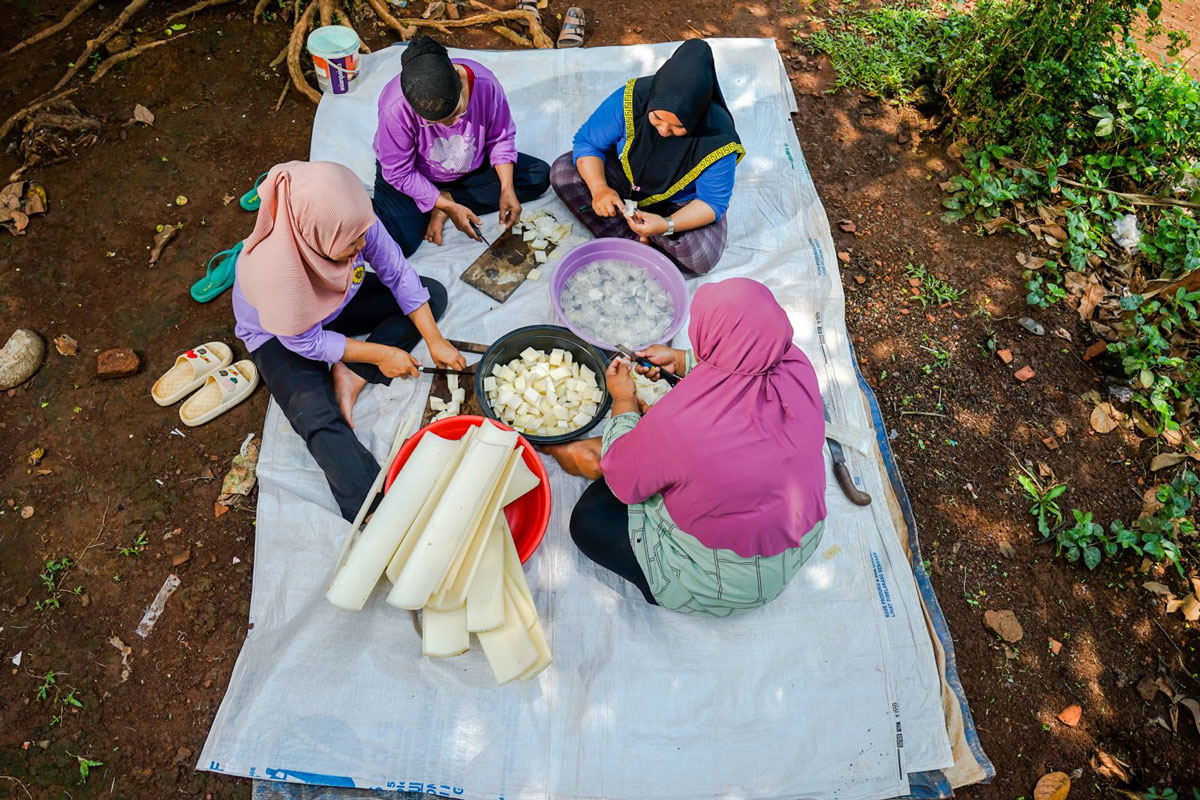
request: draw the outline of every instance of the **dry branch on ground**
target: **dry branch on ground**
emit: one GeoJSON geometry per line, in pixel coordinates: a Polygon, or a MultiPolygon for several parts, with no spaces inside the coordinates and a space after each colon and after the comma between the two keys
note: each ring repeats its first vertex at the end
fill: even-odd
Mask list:
{"type": "Polygon", "coordinates": [[[98,49],[121,30],[128,21],[150,1],[148,0],[131,0],[114,21],[104,28],[96,38],[89,40],[84,50],[50,91],[56,91],[61,88],[72,79],[98,49]]]}
{"type": "Polygon", "coordinates": [[[96,4],[99,0],[80,0],[60,21],[25,39],[15,45],[7,51],[6,55],[11,55],[32,44],[54,35],[68,26],[76,19],[96,4]]]}
{"type": "Polygon", "coordinates": [[[147,50],[182,39],[193,33],[190,31],[182,34],[140,45],[110,57],[99,64],[94,75],[90,79],[89,83],[95,83],[115,65],[134,58],[147,50]]]}

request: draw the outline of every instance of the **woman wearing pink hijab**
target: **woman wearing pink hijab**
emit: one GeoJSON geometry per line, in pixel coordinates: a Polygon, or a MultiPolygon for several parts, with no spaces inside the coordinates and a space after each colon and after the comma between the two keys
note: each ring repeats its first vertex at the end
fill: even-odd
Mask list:
{"type": "Polygon", "coordinates": [[[357,397],[367,383],[388,383],[394,377],[418,377],[419,362],[408,352],[423,339],[435,364],[462,370],[466,362],[441,334],[436,323],[446,307],[446,290],[439,282],[418,276],[376,216],[363,185],[350,169],[335,163],[294,161],[274,166],[259,187],[261,202],[254,229],[238,257],[233,297],[237,337],[243,341],[270,391],[324,472],[343,517],[353,519],[379,471],[379,464],[352,431],[352,410],[357,397]],[[368,334],[364,342],[349,337],[368,334]]]}
{"type": "Polygon", "coordinates": [[[601,478],[586,490],[572,513],[571,537],[587,557],[639,587],[648,602],[679,611],[724,616],[755,608],[775,598],[819,545],[825,514],[824,407],[810,360],[792,343],[793,330],[785,312],[764,284],[739,277],[700,287],[693,298],[689,334],[695,354],[656,345],[642,353],[658,366],[686,377],[643,416],[639,415],[633,379],[626,362],[614,360],[606,373],[614,414],[603,438],[579,441],[552,453],[571,472],[601,478]]]}

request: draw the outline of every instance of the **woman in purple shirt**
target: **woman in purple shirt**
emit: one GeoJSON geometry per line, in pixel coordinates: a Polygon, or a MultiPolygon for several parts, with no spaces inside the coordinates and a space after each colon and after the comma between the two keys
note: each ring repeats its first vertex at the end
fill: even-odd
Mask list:
{"type": "Polygon", "coordinates": [[[389,383],[394,377],[418,377],[419,364],[409,351],[424,339],[435,365],[465,369],[463,357],[442,335],[436,323],[447,305],[446,289],[438,282],[418,275],[373,213],[367,193],[352,171],[338,163],[297,161],[273,166],[258,189],[262,201],[254,228],[238,258],[232,299],[238,337],[244,343],[271,393],[324,472],[343,517],[353,519],[381,468],[353,431],[352,408],[366,383],[389,383]],[[365,342],[349,337],[368,334],[365,342]]]}
{"type": "Polygon", "coordinates": [[[419,37],[407,45],[401,59],[402,72],[386,86],[379,99],[379,122],[373,145],[377,159],[374,204],[375,212],[407,257],[425,240],[440,245],[447,220],[473,239],[479,238],[470,226],[481,222],[477,214],[499,211],[499,223],[507,229],[520,219],[521,205],[542,195],[549,187],[549,167],[544,161],[515,151],[515,127],[503,89],[493,74],[477,62],[465,59],[451,60],[444,46],[427,37],[419,37]]]}

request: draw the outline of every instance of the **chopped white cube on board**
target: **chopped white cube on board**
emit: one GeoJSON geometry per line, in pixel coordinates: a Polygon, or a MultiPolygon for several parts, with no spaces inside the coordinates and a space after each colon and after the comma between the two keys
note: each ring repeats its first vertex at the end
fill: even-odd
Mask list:
{"type": "Polygon", "coordinates": [[[441,411],[446,408],[446,404],[444,400],[436,396],[430,395],[429,400],[429,405],[432,410],[437,411],[441,411]]]}
{"type": "Polygon", "coordinates": [[[448,388],[452,393],[459,389],[459,376],[455,374],[447,374],[447,380],[448,388]]]}
{"type": "Polygon", "coordinates": [[[506,377],[504,373],[493,370],[492,383],[485,382],[484,390],[492,411],[502,420],[522,432],[537,435],[561,435],[591,424],[600,407],[591,399],[597,395],[604,398],[594,372],[588,370],[589,379],[582,376],[583,366],[574,362],[570,351],[558,347],[548,353],[527,348],[518,359],[510,363],[513,378],[506,377]]]}
{"type": "Polygon", "coordinates": [[[497,387],[497,382],[496,377],[492,376],[484,377],[484,387],[485,391],[490,392],[495,391],[497,387]]]}

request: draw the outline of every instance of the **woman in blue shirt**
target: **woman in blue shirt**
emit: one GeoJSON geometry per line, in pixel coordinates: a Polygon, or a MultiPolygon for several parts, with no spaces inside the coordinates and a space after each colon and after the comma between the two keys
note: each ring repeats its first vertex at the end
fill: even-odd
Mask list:
{"type": "Polygon", "coordinates": [[[593,113],[574,137],[572,152],[561,155],[551,167],[551,184],[562,200],[596,236],[632,238],[654,245],[686,272],[705,273],[713,269],[725,249],[727,238],[726,212],[732,192],[736,165],[745,153],[717,81],[711,48],[702,40],[690,40],[682,44],[653,76],[632,79],[610,95],[593,113]],[[636,201],[637,211],[626,217],[625,198],[636,201]]]}

